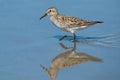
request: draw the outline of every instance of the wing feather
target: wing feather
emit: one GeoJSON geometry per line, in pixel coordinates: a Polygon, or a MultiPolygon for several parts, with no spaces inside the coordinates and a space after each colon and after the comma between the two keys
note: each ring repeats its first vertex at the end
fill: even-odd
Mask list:
{"type": "Polygon", "coordinates": [[[71,27],[75,27],[88,26],[93,25],[99,23],[103,23],[99,21],[95,21],[85,20],[75,17],[71,16],[63,16],[61,17],[62,21],[61,23],[64,23],[66,26],[71,27]]]}

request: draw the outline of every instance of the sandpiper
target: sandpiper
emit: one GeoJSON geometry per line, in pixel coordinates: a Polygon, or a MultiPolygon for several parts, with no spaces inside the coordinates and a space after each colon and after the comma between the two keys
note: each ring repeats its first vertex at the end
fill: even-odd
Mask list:
{"type": "MultiPolygon", "coordinates": [[[[60,14],[59,13],[57,9],[58,8],[52,7],[51,6],[41,18],[40,16],[40,20],[46,16],[50,16],[50,19],[53,24],[57,26],[55,27],[57,27],[62,30],[68,32],[72,33],[74,37],[74,40],[76,40],[76,36],[75,31],[77,30],[81,30],[86,28],[92,25],[100,23],[104,23],[101,21],[95,21],[89,20],[85,20],[75,17],[71,16],[67,16],[60,14]]],[[[66,35],[65,35],[58,40],[61,40],[63,39],[68,36],[66,35]]]]}

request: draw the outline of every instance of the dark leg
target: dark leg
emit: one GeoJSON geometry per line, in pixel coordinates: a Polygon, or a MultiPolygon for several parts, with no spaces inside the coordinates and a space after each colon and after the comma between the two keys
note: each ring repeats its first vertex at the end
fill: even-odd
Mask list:
{"type": "Polygon", "coordinates": [[[73,33],[74,37],[74,42],[76,39],[76,35],[77,34],[73,33]]]}
{"type": "Polygon", "coordinates": [[[69,36],[65,35],[63,36],[59,39],[60,41],[64,39],[64,38],[69,36]]]}

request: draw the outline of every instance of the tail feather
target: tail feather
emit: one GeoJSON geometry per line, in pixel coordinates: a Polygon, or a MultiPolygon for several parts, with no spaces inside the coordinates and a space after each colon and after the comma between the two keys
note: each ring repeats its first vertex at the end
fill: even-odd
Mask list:
{"type": "Polygon", "coordinates": [[[95,21],[95,23],[105,23],[102,21],[95,21]]]}
{"type": "Polygon", "coordinates": [[[92,21],[87,24],[87,25],[91,25],[103,23],[102,21],[92,21]]]}

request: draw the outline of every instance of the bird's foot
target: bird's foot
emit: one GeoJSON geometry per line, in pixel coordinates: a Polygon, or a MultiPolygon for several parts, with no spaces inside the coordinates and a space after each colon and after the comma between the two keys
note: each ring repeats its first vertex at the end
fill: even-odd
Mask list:
{"type": "Polygon", "coordinates": [[[63,36],[58,40],[60,41],[64,39],[64,38],[69,36],[65,35],[63,36]]]}

